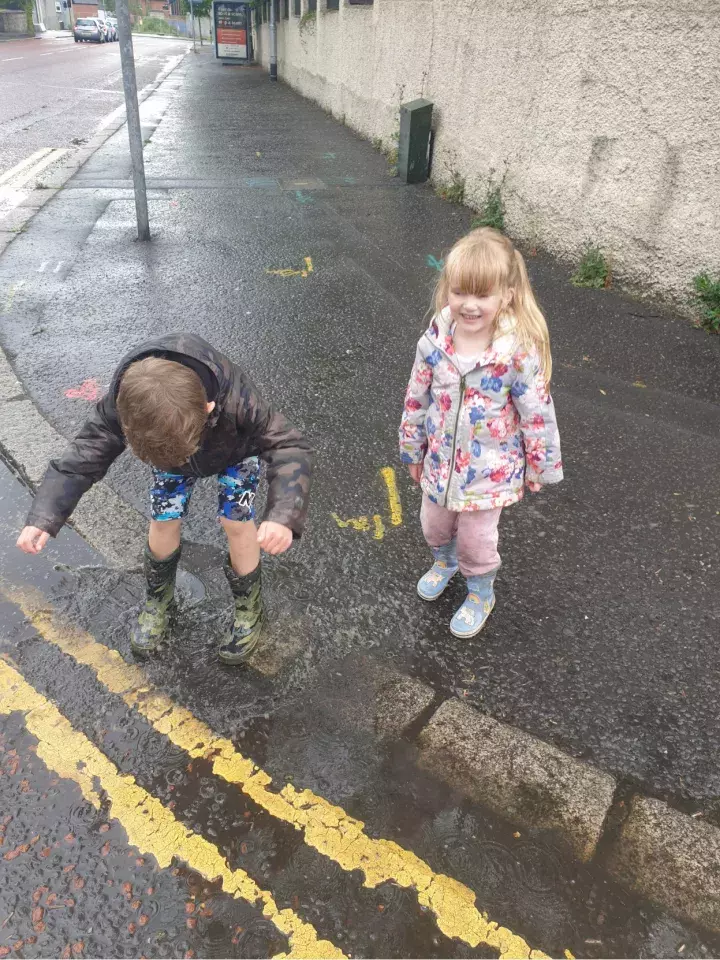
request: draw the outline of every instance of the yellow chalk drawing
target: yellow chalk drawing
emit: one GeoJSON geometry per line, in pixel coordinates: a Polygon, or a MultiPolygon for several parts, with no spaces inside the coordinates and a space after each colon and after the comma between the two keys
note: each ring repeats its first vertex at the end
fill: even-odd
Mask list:
{"type": "MultiPolygon", "coordinates": [[[[385,467],[380,470],[380,474],[384,480],[387,492],[389,517],[391,526],[398,526],[402,524],[402,508],[396,481],[396,477],[394,469],[390,467],[385,467]]],[[[331,513],[332,517],[340,528],[348,528],[367,533],[371,528],[370,522],[367,516],[347,520],[343,520],[335,513],[331,513]]],[[[372,520],[373,540],[383,540],[386,532],[385,522],[380,514],[374,514],[372,520]]]]}
{"type": "Polygon", "coordinates": [[[314,268],[312,258],[307,257],[304,258],[305,268],[300,270],[290,268],[274,269],[266,268],[265,272],[270,275],[279,276],[285,278],[300,276],[301,277],[307,277],[309,274],[314,272],[314,268]]]}
{"type": "Polygon", "coordinates": [[[347,520],[343,520],[336,514],[332,512],[332,517],[340,528],[351,528],[360,531],[366,531],[370,529],[370,525],[368,517],[364,516],[357,518],[352,518],[347,520]]]}
{"type": "Polygon", "coordinates": [[[109,809],[109,815],[119,820],[126,832],[130,844],[155,858],[161,868],[168,868],[175,857],[209,880],[221,878],[223,890],[231,896],[261,906],[263,915],[288,937],[290,951],[277,956],[291,958],[341,958],[346,956],[328,940],[319,940],[316,930],[289,909],[279,909],[271,894],[258,886],[244,870],[231,868],[216,846],[182,824],[162,803],[139,786],[131,775],[122,775],[111,761],[83,734],[75,730],[64,715],[47,699],[40,694],[9,664],[0,659],[0,714],[7,715],[18,710],[24,714],[26,728],[38,741],[37,756],[60,777],[72,780],[77,784],[86,800],[99,810],[102,806],[101,791],[109,809]]]}
{"type": "Polygon", "coordinates": [[[390,521],[393,526],[398,526],[402,524],[402,507],[397,487],[395,471],[390,467],[383,467],[380,472],[386,485],[389,505],[390,521]]]}
{"type": "Polygon", "coordinates": [[[104,686],[151,723],[155,730],[192,757],[210,760],[214,775],[235,786],[272,816],[302,832],[305,843],[347,871],[360,871],[364,886],[372,889],[389,882],[414,891],[420,905],[432,913],[439,929],[450,938],[457,938],[474,948],[482,944],[497,950],[500,960],[546,960],[547,955],[530,947],[524,939],[493,921],[476,906],[476,895],[470,888],[446,875],[435,873],[426,862],[393,841],[368,837],[363,823],[308,789],[300,791],[290,784],[271,790],[272,778],[248,758],[238,752],[231,740],[218,736],[206,725],[155,687],[141,668],[126,663],[118,652],[98,643],[90,634],[56,623],[40,592],[12,586],[0,580],[0,596],[19,607],[41,637],[81,664],[90,668],[104,686]]]}

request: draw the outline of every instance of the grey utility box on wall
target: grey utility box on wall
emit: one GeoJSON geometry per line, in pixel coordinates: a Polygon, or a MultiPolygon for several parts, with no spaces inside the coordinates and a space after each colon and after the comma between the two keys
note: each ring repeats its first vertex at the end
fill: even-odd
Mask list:
{"type": "Polygon", "coordinates": [[[418,99],[400,106],[400,129],[398,153],[398,176],[408,183],[419,183],[427,180],[429,173],[429,153],[433,103],[424,99],[418,99]]]}

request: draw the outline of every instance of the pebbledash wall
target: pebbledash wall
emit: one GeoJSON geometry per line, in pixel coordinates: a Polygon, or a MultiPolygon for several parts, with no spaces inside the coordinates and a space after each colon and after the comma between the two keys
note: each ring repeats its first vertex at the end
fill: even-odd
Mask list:
{"type": "MultiPolygon", "coordinates": [[[[378,0],[362,6],[339,0],[339,10],[327,10],[327,0],[317,0],[317,18],[294,16],[295,2],[279,0],[278,57],[280,78],[367,137],[390,143],[397,131],[399,104],[422,96],[434,101],[436,133],[432,177],[439,184],[456,176],[466,180],[466,203],[480,208],[491,182],[503,183],[508,233],[574,259],[587,241],[597,243],[612,256],[614,274],[661,295],[684,300],[692,277],[703,269],[720,270],[720,111],[717,82],[720,71],[720,6],[717,0],[378,0]]],[[[269,49],[267,22],[255,29],[256,58],[267,65],[269,49]]],[[[301,0],[301,13],[308,11],[308,0],[301,0]]]]}

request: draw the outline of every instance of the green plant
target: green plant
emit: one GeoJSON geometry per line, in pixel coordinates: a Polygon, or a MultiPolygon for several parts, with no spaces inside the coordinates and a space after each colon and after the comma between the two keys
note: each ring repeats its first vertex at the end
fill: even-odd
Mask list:
{"type": "Polygon", "coordinates": [[[503,232],[505,228],[505,208],[500,185],[491,183],[486,194],[485,199],[478,216],[473,219],[471,224],[472,228],[487,227],[491,227],[499,231],[503,232]]]}
{"type": "Polygon", "coordinates": [[[157,34],[171,36],[179,36],[178,30],[173,26],[161,18],[145,17],[141,23],[133,25],[133,33],[157,34]]]}
{"type": "Polygon", "coordinates": [[[316,22],[317,15],[315,10],[307,10],[300,18],[299,25],[300,33],[307,29],[316,22]]]}
{"type": "Polygon", "coordinates": [[[374,137],[371,142],[373,148],[379,152],[383,152],[383,142],[382,138],[378,137],[374,137]]]}
{"type": "Polygon", "coordinates": [[[466,185],[465,179],[456,171],[451,171],[450,180],[447,182],[438,186],[436,191],[441,198],[455,204],[461,204],[464,202],[466,185]]]}
{"type": "Polygon", "coordinates": [[[694,300],[699,307],[701,315],[699,325],[708,332],[720,333],[720,275],[714,278],[707,272],[703,272],[693,277],[693,286],[695,291],[694,300]]]}
{"type": "Polygon", "coordinates": [[[588,242],[584,248],[576,270],[570,279],[574,286],[597,289],[606,288],[611,285],[611,266],[599,247],[588,242]]]}

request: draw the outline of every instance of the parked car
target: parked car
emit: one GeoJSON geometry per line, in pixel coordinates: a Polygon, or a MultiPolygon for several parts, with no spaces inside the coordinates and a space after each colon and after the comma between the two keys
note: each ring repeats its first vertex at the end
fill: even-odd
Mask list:
{"type": "Polygon", "coordinates": [[[75,21],[74,32],[74,36],[75,42],[84,41],[92,41],[100,43],[106,42],[106,33],[102,23],[98,18],[79,18],[75,21]]]}
{"type": "Polygon", "coordinates": [[[106,18],[106,23],[108,26],[111,34],[110,39],[113,41],[118,41],[117,20],[114,18],[106,18]]]}

